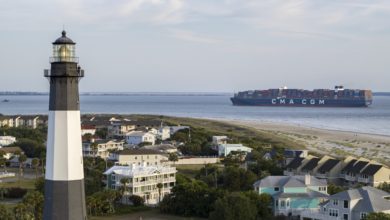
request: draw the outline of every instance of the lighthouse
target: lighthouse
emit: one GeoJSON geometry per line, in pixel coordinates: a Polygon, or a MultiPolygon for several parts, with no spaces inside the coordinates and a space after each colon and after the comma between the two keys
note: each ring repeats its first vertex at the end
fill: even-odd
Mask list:
{"type": "Polygon", "coordinates": [[[86,220],[86,215],[84,185],[83,163],[82,150],[79,99],[79,93],[78,86],[80,79],[84,76],[84,72],[78,64],[78,59],[75,53],[75,42],[66,36],[66,32],[62,31],[62,36],[53,42],[53,55],[50,59],[51,69],[44,71],[44,76],[49,79],[50,85],[49,112],[46,161],[44,214],[43,220],[86,220]]]}

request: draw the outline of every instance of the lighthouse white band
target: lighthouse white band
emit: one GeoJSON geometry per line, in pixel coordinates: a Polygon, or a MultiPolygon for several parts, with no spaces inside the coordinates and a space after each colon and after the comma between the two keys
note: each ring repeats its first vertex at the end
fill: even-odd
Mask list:
{"type": "Polygon", "coordinates": [[[47,147],[47,156],[45,180],[52,180],[65,181],[72,180],[80,180],[84,178],[83,169],[83,163],[81,139],[80,111],[49,111],[49,117],[47,147]]]}

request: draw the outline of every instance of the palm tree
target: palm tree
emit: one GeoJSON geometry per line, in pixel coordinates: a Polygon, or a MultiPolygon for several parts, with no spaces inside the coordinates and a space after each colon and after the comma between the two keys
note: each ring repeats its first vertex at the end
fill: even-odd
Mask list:
{"type": "Polygon", "coordinates": [[[41,172],[43,176],[45,173],[45,165],[46,153],[44,152],[42,152],[39,157],[40,157],[41,165],[41,172]]]}
{"type": "Polygon", "coordinates": [[[125,194],[127,190],[127,185],[130,181],[130,179],[126,177],[125,177],[120,180],[120,181],[123,186],[122,193],[122,201],[123,199],[125,203],[127,203],[127,199],[125,198],[125,194]]]}
{"type": "Polygon", "coordinates": [[[175,162],[178,161],[178,155],[175,153],[169,153],[168,158],[168,160],[173,162],[174,166],[175,164],[175,162]]]}
{"type": "Polygon", "coordinates": [[[4,158],[0,156],[0,167],[2,167],[3,165],[4,169],[4,173],[6,170],[6,158],[4,158]]]}
{"type": "Polygon", "coordinates": [[[90,144],[90,146],[93,152],[94,164],[96,163],[96,158],[98,150],[98,143],[94,142],[90,144]]]}
{"type": "Polygon", "coordinates": [[[31,163],[32,163],[33,168],[34,166],[35,172],[35,178],[37,179],[38,178],[38,174],[39,160],[38,158],[33,158],[31,163]]]}
{"type": "Polygon", "coordinates": [[[4,195],[9,191],[5,188],[0,188],[0,200],[3,200],[4,199],[4,195]]]}
{"type": "Polygon", "coordinates": [[[161,183],[159,183],[155,186],[157,186],[159,195],[159,204],[161,200],[161,193],[163,186],[163,184],[161,183]]]}
{"type": "Polygon", "coordinates": [[[18,159],[19,165],[19,170],[20,174],[19,175],[20,177],[23,176],[23,170],[24,162],[26,162],[27,158],[27,156],[23,154],[20,154],[18,159]]]}

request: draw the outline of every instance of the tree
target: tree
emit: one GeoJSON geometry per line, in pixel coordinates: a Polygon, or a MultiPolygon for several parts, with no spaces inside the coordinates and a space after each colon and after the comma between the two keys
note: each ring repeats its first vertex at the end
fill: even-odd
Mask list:
{"type": "Polygon", "coordinates": [[[120,182],[123,186],[122,191],[121,195],[122,193],[122,201],[125,203],[127,203],[127,200],[125,196],[127,189],[127,185],[130,181],[130,178],[125,177],[121,179],[120,182]]]}
{"type": "Polygon", "coordinates": [[[14,214],[15,220],[19,220],[34,219],[34,217],[32,213],[30,212],[29,211],[27,206],[23,203],[18,203],[14,208],[14,214]]]}
{"type": "Polygon", "coordinates": [[[329,184],[327,188],[327,191],[329,195],[331,195],[347,190],[344,187],[335,185],[336,184],[329,184]]]}
{"type": "Polygon", "coordinates": [[[99,128],[101,129],[97,129],[95,133],[95,135],[102,139],[106,139],[108,135],[108,129],[106,128],[99,128]]]}
{"type": "Polygon", "coordinates": [[[385,183],[381,183],[378,187],[378,189],[380,189],[389,193],[390,191],[390,183],[383,182],[385,183]]]}
{"type": "Polygon", "coordinates": [[[3,200],[4,198],[4,197],[8,191],[7,189],[2,187],[1,189],[0,187],[0,200],[3,200]]]}
{"type": "Polygon", "coordinates": [[[129,198],[129,199],[132,203],[134,206],[140,206],[144,205],[144,199],[142,197],[135,195],[131,195],[129,198]]]}
{"type": "Polygon", "coordinates": [[[24,162],[28,161],[27,160],[27,156],[23,154],[20,154],[18,158],[19,166],[19,177],[23,176],[23,172],[24,162]]]}
{"type": "Polygon", "coordinates": [[[240,168],[232,166],[231,166],[224,168],[223,175],[223,185],[227,190],[232,191],[250,190],[254,187],[252,185],[256,180],[257,178],[255,174],[249,170],[247,170],[240,168]]]}
{"type": "Polygon", "coordinates": [[[170,194],[166,195],[160,203],[159,207],[161,212],[166,213],[179,215],[184,216],[196,216],[206,218],[210,215],[209,214],[213,209],[212,205],[218,197],[222,197],[224,191],[213,188],[209,188],[204,182],[196,180],[185,182],[183,184],[179,184],[173,187],[170,194]]]}
{"type": "Polygon", "coordinates": [[[32,162],[32,165],[35,171],[35,176],[36,180],[38,178],[38,174],[39,160],[38,158],[33,158],[31,164],[32,162]]]}
{"type": "Polygon", "coordinates": [[[43,144],[43,142],[40,142],[34,139],[22,138],[20,139],[19,139],[13,144],[9,146],[17,146],[21,148],[25,154],[29,157],[39,157],[40,153],[44,151],[45,151],[45,147],[43,144]]]}
{"type": "Polygon", "coordinates": [[[257,208],[257,219],[267,219],[272,217],[273,215],[272,208],[271,210],[272,204],[272,198],[269,194],[265,194],[265,193],[259,195],[258,193],[252,190],[253,191],[250,191],[244,192],[244,195],[250,199],[252,204],[255,204],[257,208]]]}
{"type": "Polygon", "coordinates": [[[40,178],[36,179],[35,184],[35,190],[42,193],[43,195],[44,193],[44,189],[45,181],[44,177],[38,177],[40,178]]]}
{"type": "Polygon", "coordinates": [[[0,158],[0,167],[3,167],[4,168],[4,172],[6,172],[6,161],[7,161],[5,157],[4,159],[1,155],[0,158]]]}
{"type": "Polygon", "coordinates": [[[379,212],[381,213],[370,213],[364,218],[362,219],[365,220],[390,220],[390,214],[383,213],[379,212]]]}
{"type": "Polygon", "coordinates": [[[44,202],[44,198],[43,194],[37,191],[29,191],[24,197],[22,201],[22,202],[25,206],[28,212],[35,218],[32,219],[42,219],[43,208],[44,202]]]}
{"type": "Polygon", "coordinates": [[[2,204],[0,204],[0,219],[5,220],[13,220],[13,218],[12,214],[9,209],[8,209],[2,204]]]}
{"type": "Polygon", "coordinates": [[[175,153],[169,153],[168,158],[168,160],[174,162],[172,163],[176,164],[174,163],[178,161],[178,155],[175,153]]]}
{"type": "Polygon", "coordinates": [[[218,220],[222,219],[227,220],[234,220],[241,219],[252,220],[256,220],[257,213],[257,209],[256,205],[251,202],[251,200],[242,193],[237,192],[233,192],[222,198],[217,199],[214,205],[215,210],[210,213],[209,220],[218,220]]]}
{"type": "Polygon", "coordinates": [[[160,204],[161,200],[161,193],[163,186],[163,184],[162,183],[158,183],[156,186],[158,189],[159,196],[159,200],[158,200],[160,204]]]}
{"type": "Polygon", "coordinates": [[[41,152],[39,156],[41,164],[41,172],[43,176],[45,173],[45,165],[46,155],[46,151],[42,152],[41,152]]]}

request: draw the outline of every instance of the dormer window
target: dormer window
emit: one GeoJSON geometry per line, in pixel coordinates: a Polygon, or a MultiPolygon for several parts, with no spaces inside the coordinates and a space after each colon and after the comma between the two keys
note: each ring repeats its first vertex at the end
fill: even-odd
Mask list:
{"type": "Polygon", "coordinates": [[[348,201],[349,200],[344,200],[344,208],[349,208],[348,201]]]}
{"type": "Polygon", "coordinates": [[[274,187],[274,191],[279,191],[280,190],[279,187],[274,187]]]}

